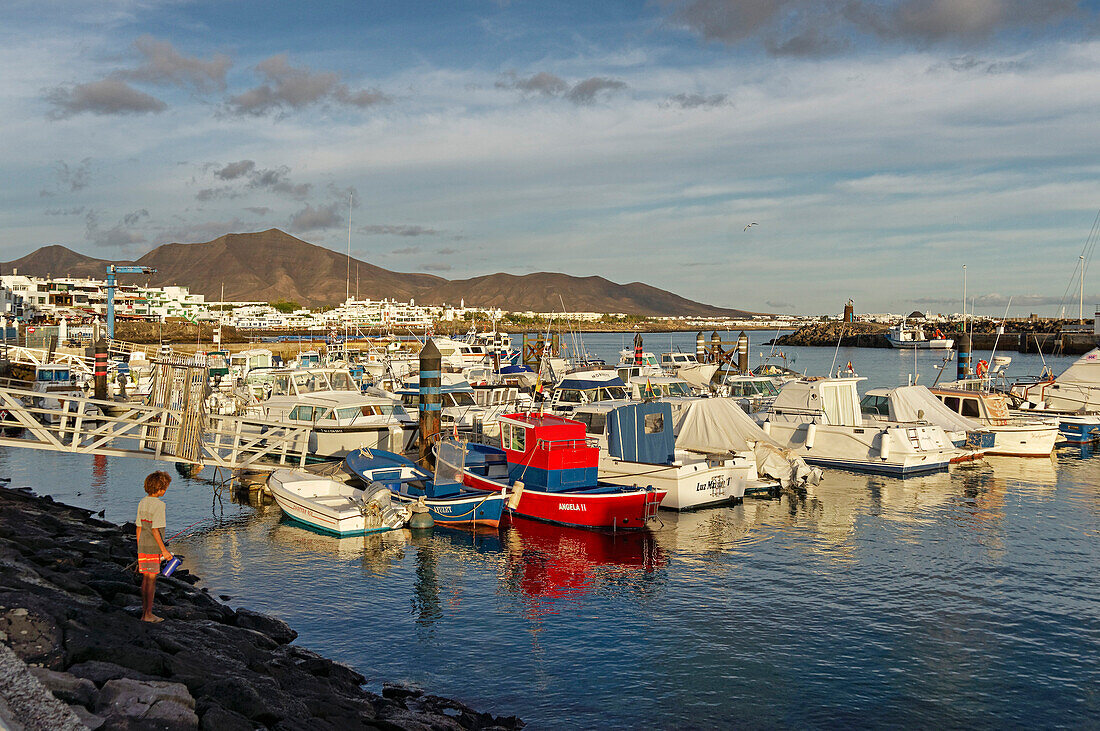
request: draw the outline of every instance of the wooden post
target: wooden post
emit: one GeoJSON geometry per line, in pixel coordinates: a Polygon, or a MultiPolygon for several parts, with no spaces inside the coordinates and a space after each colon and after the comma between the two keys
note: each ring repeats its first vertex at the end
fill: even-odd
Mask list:
{"type": "Polygon", "coordinates": [[[441,372],[442,360],[440,351],[433,340],[429,340],[420,353],[419,361],[419,460],[423,467],[434,467],[434,458],[432,454],[432,445],[438,438],[440,429],[441,391],[441,372]]]}

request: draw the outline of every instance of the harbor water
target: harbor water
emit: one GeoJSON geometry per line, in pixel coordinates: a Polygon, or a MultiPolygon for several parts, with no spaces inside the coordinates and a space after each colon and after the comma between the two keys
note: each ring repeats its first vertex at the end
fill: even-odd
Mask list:
{"type": "MultiPolygon", "coordinates": [[[[384,681],[410,683],[497,714],[519,714],[532,728],[653,727],[1027,727],[1095,726],[1100,715],[1100,577],[1100,459],[1082,447],[1058,449],[1055,459],[987,459],[928,476],[902,480],[827,469],[825,481],[805,492],[686,514],[665,513],[651,533],[611,535],[525,522],[496,531],[441,530],[339,539],[315,534],[285,520],[275,505],[257,508],[235,504],[212,481],[212,473],[186,479],[167,465],[141,460],[0,449],[0,477],[124,522],[133,520],[145,473],[166,467],[174,478],[167,495],[170,547],[216,596],[281,617],[299,632],[298,643],[357,668],[377,687],[384,681]]],[[[870,387],[904,384],[914,371],[914,354],[888,350],[796,348],[793,368],[816,375],[849,362],[870,387]]],[[[613,363],[634,336],[630,333],[585,335],[588,348],[613,363]]],[[[694,352],[695,333],[645,334],[645,350],[694,352]]],[[[935,381],[942,353],[916,354],[920,384],[935,381]]],[[[1012,353],[1014,374],[1038,373],[1041,357],[1012,353]]],[[[751,362],[757,363],[773,333],[751,333],[751,362]]],[[[1057,373],[1073,358],[1047,359],[1057,373]]],[[[942,380],[953,379],[953,361],[942,380]]]]}

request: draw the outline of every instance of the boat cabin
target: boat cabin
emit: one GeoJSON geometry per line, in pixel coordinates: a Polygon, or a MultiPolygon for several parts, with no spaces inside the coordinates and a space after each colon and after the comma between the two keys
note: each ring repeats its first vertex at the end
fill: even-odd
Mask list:
{"type": "Polygon", "coordinates": [[[676,372],[679,368],[697,365],[698,361],[694,355],[687,353],[676,352],[672,353],[662,353],[660,366],[667,372],[676,372]]]}
{"type": "Polygon", "coordinates": [[[261,372],[263,381],[270,381],[271,386],[270,397],[285,396],[297,397],[320,392],[345,392],[360,393],[360,389],[346,369],[328,368],[312,368],[310,369],[279,369],[261,372]]]}
{"type": "Polygon", "coordinates": [[[516,413],[500,417],[501,447],[505,451],[510,479],[535,489],[553,492],[596,485],[599,449],[589,444],[586,438],[586,428],[583,423],[546,413],[516,413]]]}
{"type": "Polygon", "coordinates": [[[551,411],[566,413],[572,412],[577,405],[607,400],[623,400],[627,398],[627,391],[625,382],[611,371],[589,371],[570,375],[560,381],[555,388],[551,401],[551,411]]]}
{"type": "Polygon", "coordinates": [[[858,382],[867,379],[859,377],[852,378],[824,378],[802,379],[788,383],[779,393],[770,407],[770,411],[777,414],[822,418],[826,424],[859,427],[864,426],[857,386],[858,382]]]}
{"type": "Polygon", "coordinates": [[[961,390],[932,388],[931,392],[950,410],[965,417],[973,418],[986,425],[1007,425],[1009,421],[1009,411],[1007,399],[999,394],[961,390]]]}
{"type": "Polygon", "coordinates": [[[630,378],[627,387],[629,397],[635,400],[640,400],[652,398],[675,397],[691,397],[695,396],[689,383],[683,379],[667,376],[638,376],[630,378]]]}

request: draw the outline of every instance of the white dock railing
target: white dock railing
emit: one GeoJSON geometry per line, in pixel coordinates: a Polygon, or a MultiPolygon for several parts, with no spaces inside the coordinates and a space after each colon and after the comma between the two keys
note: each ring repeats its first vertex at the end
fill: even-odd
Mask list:
{"type": "Polygon", "coordinates": [[[309,452],[309,427],[238,416],[210,415],[194,409],[178,409],[102,400],[59,394],[47,394],[20,388],[0,387],[0,427],[24,427],[23,436],[0,435],[0,446],[94,455],[122,456],[171,461],[235,470],[267,471],[280,467],[305,466],[309,452]]]}

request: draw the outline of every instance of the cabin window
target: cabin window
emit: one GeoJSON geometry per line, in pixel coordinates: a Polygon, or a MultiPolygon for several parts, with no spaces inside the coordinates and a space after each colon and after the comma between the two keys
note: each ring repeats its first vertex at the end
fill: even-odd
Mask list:
{"type": "Polygon", "coordinates": [[[406,394],[402,396],[402,405],[413,408],[419,408],[419,398],[417,394],[406,394]]]}
{"type": "Polygon", "coordinates": [[[340,419],[355,419],[360,413],[360,409],[356,407],[337,408],[337,414],[340,419]]]}
{"type": "Polygon", "coordinates": [[[272,391],[272,395],[289,395],[289,376],[285,375],[279,375],[274,378],[272,391]]]}
{"type": "Polygon", "coordinates": [[[960,413],[964,416],[977,418],[979,415],[979,409],[977,399],[967,398],[962,400],[962,408],[960,413]]]}
{"type": "Polygon", "coordinates": [[[644,417],[644,432],[647,434],[656,434],[664,431],[664,415],[660,413],[655,413],[653,414],[646,414],[644,417]]]}
{"type": "Polygon", "coordinates": [[[863,398],[861,402],[861,409],[862,413],[876,415],[884,417],[889,417],[889,403],[887,397],[880,396],[868,395],[863,398]]]}
{"type": "Polygon", "coordinates": [[[298,405],[290,413],[289,417],[291,420],[302,421],[312,421],[314,409],[310,406],[298,405]]]}
{"type": "Polygon", "coordinates": [[[314,411],[315,420],[333,419],[333,411],[330,409],[323,410],[319,408],[314,411]]]}
{"type": "Polygon", "coordinates": [[[564,389],[559,392],[558,401],[566,403],[581,403],[581,394],[580,390],[572,389],[564,389]]]}
{"type": "Polygon", "coordinates": [[[958,397],[948,396],[943,398],[944,404],[950,409],[956,413],[960,413],[960,400],[958,397]]]}
{"type": "Polygon", "coordinates": [[[581,413],[572,417],[586,425],[586,433],[591,434],[601,435],[605,432],[606,426],[606,414],[602,413],[581,413]]]}
{"type": "Polygon", "coordinates": [[[358,390],[353,387],[349,374],[337,372],[332,374],[330,378],[332,390],[358,390]]]}
{"type": "Polygon", "coordinates": [[[624,400],[626,397],[626,391],[624,387],[618,386],[599,389],[601,400],[624,400]]]}
{"type": "Polygon", "coordinates": [[[471,393],[465,392],[458,392],[456,393],[449,394],[451,400],[455,406],[472,406],[476,405],[471,393]]]}
{"type": "Polygon", "coordinates": [[[512,450],[521,452],[525,451],[525,442],[526,430],[523,426],[507,425],[502,430],[502,439],[504,439],[504,447],[512,450]]]}
{"type": "Polygon", "coordinates": [[[688,397],[692,395],[689,386],[685,383],[680,383],[676,382],[669,385],[669,396],[679,396],[688,397]]]}

